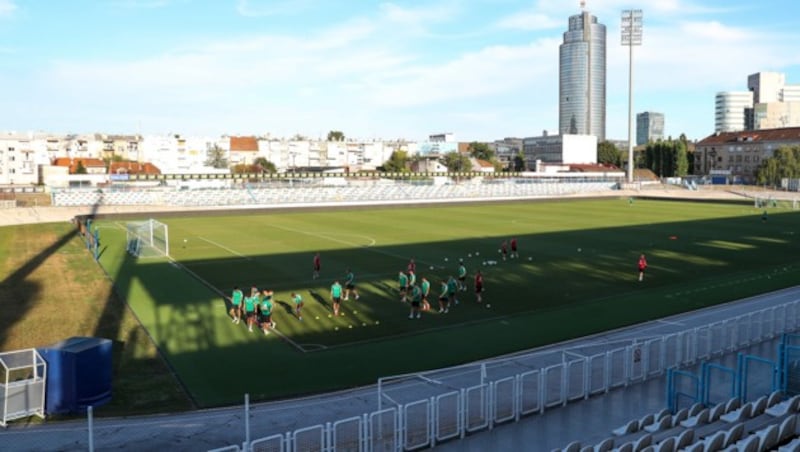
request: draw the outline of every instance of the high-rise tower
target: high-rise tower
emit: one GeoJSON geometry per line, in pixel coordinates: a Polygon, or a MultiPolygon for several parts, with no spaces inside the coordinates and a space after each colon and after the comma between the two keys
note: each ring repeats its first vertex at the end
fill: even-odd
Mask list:
{"type": "Polygon", "coordinates": [[[559,134],[583,134],[596,136],[599,143],[605,140],[606,105],[606,27],[598,22],[596,17],[584,10],[579,14],[570,16],[568,29],[563,35],[563,42],[559,48],[559,134]]]}

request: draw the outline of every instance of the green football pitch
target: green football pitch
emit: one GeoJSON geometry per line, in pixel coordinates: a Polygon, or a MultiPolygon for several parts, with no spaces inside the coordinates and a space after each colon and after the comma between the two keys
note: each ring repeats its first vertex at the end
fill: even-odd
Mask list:
{"type": "Polygon", "coordinates": [[[170,258],[135,259],[125,253],[125,220],[98,220],[101,233],[101,263],[199,406],[213,406],[241,402],[244,392],[259,401],[369,384],[382,376],[443,367],[569,339],[794,285],[800,273],[797,257],[799,214],[789,209],[771,209],[766,222],[753,204],[614,199],[604,199],[338,210],[220,216],[188,216],[155,218],[169,225],[170,258]],[[468,269],[469,290],[458,294],[460,303],[445,314],[425,312],[420,319],[408,320],[409,306],[398,299],[397,276],[413,257],[417,264],[418,278],[427,277],[436,293],[442,278],[456,273],[458,260],[463,259],[468,269]],[[275,290],[277,330],[267,335],[230,322],[225,300],[235,285],[247,290],[251,286],[275,290]],[[330,284],[343,278],[348,267],[354,271],[360,299],[343,301],[343,316],[331,317],[330,284]],[[501,242],[513,237],[519,241],[520,258],[503,261],[498,252],[501,242]],[[477,269],[485,274],[484,304],[476,304],[471,281],[477,269]],[[302,322],[293,315],[290,292],[298,292],[305,300],[302,322]],[[650,264],[644,282],[638,282],[637,259],[644,252],[650,264]],[[316,251],[322,256],[321,278],[312,279],[312,258],[316,251]]]}

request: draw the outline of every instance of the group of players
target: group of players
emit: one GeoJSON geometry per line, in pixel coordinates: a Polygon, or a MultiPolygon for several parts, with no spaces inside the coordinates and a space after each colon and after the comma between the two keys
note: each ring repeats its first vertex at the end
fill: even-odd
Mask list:
{"type": "MultiPolygon", "coordinates": [[[[274,308],[273,295],[273,291],[269,290],[260,290],[254,286],[251,289],[248,297],[244,293],[238,286],[234,288],[230,298],[230,308],[229,313],[234,324],[239,324],[243,317],[247,326],[249,332],[253,332],[253,326],[258,325],[265,335],[269,335],[269,330],[276,328],[276,323],[272,318],[272,313],[274,308]]],[[[303,300],[300,294],[292,292],[291,297],[294,306],[294,311],[299,320],[303,320],[301,312],[303,305],[303,300]]]]}
{"type": "MultiPolygon", "coordinates": [[[[398,285],[401,302],[408,302],[410,306],[409,319],[420,319],[423,311],[428,311],[432,308],[428,298],[431,292],[431,282],[423,276],[417,281],[416,263],[413,258],[408,263],[406,271],[398,271],[398,285]]],[[[459,304],[457,292],[467,291],[466,281],[467,277],[467,270],[462,258],[457,268],[457,278],[451,275],[440,280],[440,288],[438,298],[438,313],[449,313],[450,307],[459,304]]],[[[484,291],[483,274],[478,270],[474,277],[474,286],[477,303],[482,303],[482,295],[484,291]]]]}
{"type": "MultiPolygon", "coordinates": [[[[234,324],[240,324],[243,318],[249,331],[254,332],[253,326],[258,326],[266,336],[276,326],[276,322],[272,319],[274,306],[272,290],[261,290],[253,286],[248,297],[237,285],[229,298],[230,304],[229,313],[234,324]]],[[[431,282],[423,276],[417,281],[417,271],[415,259],[411,258],[405,271],[399,271],[398,278],[400,301],[410,303],[409,319],[420,319],[422,312],[431,310],[431,305],[428,299],[431,293],[431,282]]],[[[448,313],[451,306],[459,304],[456,293],[467,291],[467,270],[463,259],[459,259],[456,277],[451,275],[439,281],[438,306],[438,313],[448,313]]],[[[343,285],[336,279],[330,289],[330,297],[334,316],[340,316],[341,302],[349,299],[351,294],[357,301],[360,297],[355,284],[355,275],[351,269],[347,269],[343,285]]],[[[501,243],[499,251],[503,260],[519,257],[516,238],[501,243]]],[[[484,282],[482,273],[479,269],[474,276],[474,289],[477,303],[483,303],[484,282]]],[[[300,293],[291,292],[294,315],[302,322],[302,310],[304,303],[300,293]]],[[[312,279],[320,278],[321,266],[321,258],[319,253],[315,253],[312,262],[312,279]]]]}

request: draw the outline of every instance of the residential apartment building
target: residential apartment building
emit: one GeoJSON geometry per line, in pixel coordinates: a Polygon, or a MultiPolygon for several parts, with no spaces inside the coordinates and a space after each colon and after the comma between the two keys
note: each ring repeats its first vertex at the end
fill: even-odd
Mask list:
{"type": "Polygon", "coordinates": [[[800,146],[800,126],[792,128],[769,129],[754,131],[718,132],[697,142],[695,146],[695,174],[702,175],[725,175],[746,182],[754,181],[756,171],[763,160],[772,156],[774,151],[783,146],[800,146]]]}
{"type": "Polygon", "coordinates": [[[655,112],[643,112],[636,115],[636,142],[637,146],[645,145],[649,143],[664,139],[664,114],[655,112]]]}
{"type": "Polygon", "coordinates": [[[0,136],[0,185],[21,185],[38,183],[38,164],[47,163],[47,157],[42,146],[44,142],[41,138],[31,134],[7,133],[0,136]]]}
{"type": "Polygon", "coordinates": [[[568,29],[563,35],[563,42],[559,47],[559,134],[594,135],[600,143],[605,140],[606,118],[606,27],[587,11],[569,17],[568,29]]]}

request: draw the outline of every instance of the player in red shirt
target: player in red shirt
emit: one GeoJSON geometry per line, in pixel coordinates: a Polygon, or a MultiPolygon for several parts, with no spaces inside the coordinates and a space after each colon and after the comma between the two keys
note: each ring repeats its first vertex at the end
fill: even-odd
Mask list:
{"type": "Polygon", "coordinates": [[[503,261],[505,261],[507,259],[508,251],[508,246],[507,241],[504,240],[501,244],[501,248],[500,249],[502,256],[503,261]]]}
{"type": "Polygon", "coordinates": [[[517,241],[516,237],[512,237],[510,241],[511,254],[510,257],[513,258],[519,258],[517,246],[517,241]]]}
{"type": "Polygon", "coordinates": [[[644,254],[641,254],[639,258],[638,265],[639,277],[639,281],[643,281],[644,274],[647,267],[647,263],[646,258],[644,254]]]}
{"type": "Polygon", "coordinates": [[[476,273],[474,281],[475,286],[476,300],[478,303],[482,303],[483,282],[483,276],[479,269],[476,273]]]}
{"type": "Polygon", "coordinates": [[[409,262],[407,266],[407,273],[416,273],[416,264],[414,258],[412,257],[409,262]]]}
{"type": "Polygon", "coordinates": [[[313,260],[313,270],[312,279],[316,279],[320,276],[321,264],[321,260],[319,252],[318,252],[314,255],[313,260]]]}

